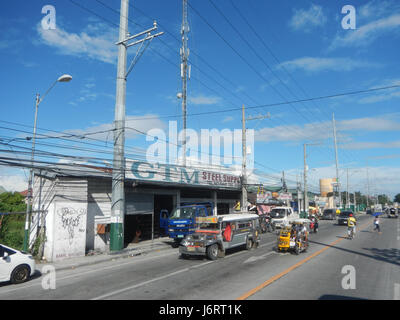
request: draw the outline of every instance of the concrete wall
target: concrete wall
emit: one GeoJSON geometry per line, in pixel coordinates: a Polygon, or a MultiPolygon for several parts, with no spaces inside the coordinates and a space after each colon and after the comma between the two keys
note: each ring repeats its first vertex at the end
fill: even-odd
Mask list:
{"type": "MultiPolygon", "coordinates": [[[[44,258],[50,262],[73,257],[84,256],[85,252],[87,217],[87,179],[67,178],[48,179],[36,176],[34,186],[34,203],[33,210],[37,210],[42,207],[45,211],[45,237],[44,258]]],[[[33,214],[30,233],[30,246],[32,247],[38,235],[38,225],[41,225],[41,213],[33,214]]]]}

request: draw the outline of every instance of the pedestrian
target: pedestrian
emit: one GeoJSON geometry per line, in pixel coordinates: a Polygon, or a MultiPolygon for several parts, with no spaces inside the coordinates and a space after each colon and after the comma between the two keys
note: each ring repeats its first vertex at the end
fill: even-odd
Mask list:
{"type": "Polygon", "coordinates": [[[375,225],[374,231],[377,230],[379,234],[380,232],[381,234],[380,227],[380,221],[379,216],[375,216],[374,221],[374,227],[375,225]]]}
{"type": "Polygon", "coordinates": [[[240,205],[240,201],[236,201],[236,203],[234,207],[234,210],[237,212],[241,210],[240,205]]]}

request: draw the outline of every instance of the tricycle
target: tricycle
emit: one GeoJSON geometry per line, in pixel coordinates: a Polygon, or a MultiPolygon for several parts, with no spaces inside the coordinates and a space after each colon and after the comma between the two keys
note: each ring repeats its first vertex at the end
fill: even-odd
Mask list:
{"type": "Polygon", "coordinates": [[[284,251],[282,252],[292,251],[298,254],[302,252],[307,250],[308,246],[308,231],[306,225],[310,221],[307,219],[299,219],[294,221],[288,226],[283,227],[280,231],[278,238],[277,248],[279,252],[284,251]]]}

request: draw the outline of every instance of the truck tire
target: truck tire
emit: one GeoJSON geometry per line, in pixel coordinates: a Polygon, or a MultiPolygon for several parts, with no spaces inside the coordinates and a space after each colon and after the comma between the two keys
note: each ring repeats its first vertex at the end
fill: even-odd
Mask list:
{"type": "Polygon", "coordinates": [[[218,256],[218,251],[219,251],[217,243],[212,245],[208,246],[206,250],[207,256],[210,260],[217,260],[218,256]]]}

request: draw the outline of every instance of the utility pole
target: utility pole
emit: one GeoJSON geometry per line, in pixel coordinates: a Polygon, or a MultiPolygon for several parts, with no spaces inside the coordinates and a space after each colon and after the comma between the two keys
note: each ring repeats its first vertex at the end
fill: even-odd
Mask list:
{"type": "MultiPolygon", "coordinates": [[[[283,170],[282,172],[282,188],[285,193],[289,192],[288,191],[285,179],[285,174],[283,170]]],[[[287,199],[286,201],[286,205],[289,206],[290,204],[289,202],[291,201],[287,199]]]]}
{"type": "Polygon", "coordinates": [[[126,96],[126,81],[127,47],[123,41],[128,35],[128,18],[129,0],[121,0],[119,36],[118,55],[116,94],[115,116],[114,127],[114,148],[112,178],[112,196],[111,213],[110,236],[110,251],[117,251],[123,249],[124,232],[123,227],[125,208],[125,194],[124,187],[125,167],[124,154],[125,132],[125,118],[126,96]]]}
{"type": "Polygon", "coordinates": [[[366,201],[367,205],[367,209],[369,206],[369,196],[370,192],[369,181],[369,175],[368,160],[366,160],[367,164],[367,168],[365,169],[367,169],[366,174],[367,172],[367,197],[366,201]]]}
{"type": "Polygon", "coordinates": [[[245,121],[246,123],[245,114],[245,107],[246,106],[242,105],[242,210],[240,211],[244,211],[247,212],[247,193],[246,186],[247,182],[246,165],[247,158],[246,155],[247,154],[246,149],[246,128],[245,121]]]}
{"type": "Polygon", "coordinates": [[[336,125],[335,123],[334,112],[332,117],[333,125],[334,142],[335,152],[336,170],[336,176],[337,190],[339,198],[339,207],[341,207],[341,198],[340,187],[339,176],[338,159],[337,144],[336,129],[336,125]]]}
{"type": "Polygon", "coordinates": [[[183,166],[186,166],[186,136],[187,120],[186,122],[187,116],[187,85],[188,77],[190,80],[190,66],[188,66],[189,49],[188,46],[188,37],[189,27],[187,17],[187,0],[183,0],[182,7],[183,5],[182,12],[183,10],[181,34],[182,38],[182,46],[180,50],[181,62],[181,67],[182,89],[182,103],[183,137],[183,166]]]}
{"type": "Polygon", "coordinates": [[[303,144],[304,158],[304,209],[308,217],[308,211],[309,207],[308,196],[307,177],[308,165],[307,167],[306,157],[307,159],[306,147],[307,145],[310,146],[320,145],[322,143],[309,144],[305,144],[307,143],[303,144]]]}
{"type": "Polygon", "coordinates": [[[300,182],[297,174],[296,173],[297,187],[297,192],[298,212],[300,215],[301,209],[301,182],[300,182]]]}
{"type": "Polygon", "coordinates": [[[346,206],[348,209],[350,204],[349,197],[349,170],[347,167],[346,171],[347,175],[347,184],[346,199],[346,206]]]}
{"type": "Polygon", "coordinates": [[[243,211],[247,212],[247,192],[246,188],[247,182],[247,174],[246,169],[247,157],[246,136],[246,120],[257,120],[261,119],[270,118],[271,116],[269,112],[265,115],[261,115],[254,117],[250,117],[246,119],[245,114],[245,107],[243,103],[242,108],[242,196],[241,200],[242,206],[242,211],[243,211]]]}
{"type": "Polygon", "coordinates": [[[306,144],[303,145],[304,157],[304,209],[306,213],[307,217],[308,215],[308,206],[309,208],[308,199],[307,180],[307,171],[308,169],[306,161],[306,156],[307,158],[306,151],[306,144]]]}
{"type": "Polygon", "coordinates": [[[129,0],[121,0],[119,36],[119,40],[116,44],[118,47],[118,61],[117,70],[116,93],[115,115],[114,126],[114,148],[112,178],[112,195],[110,227],[110,251],[118,251],[124,248],[124,230],[125,198],[124,184],[125,174],[125,158],[124,154],[125,132],[126,87],[127,77],[147,47],[141,51],[144,42],[148,45],[153,38],[163,34],[163,32],[153,35],[150,33],[158,28],[155,21],[153,27],[149,29],[132,36],[128,32],[128,18],[129,0]],[[141,45],[128,70],[127,69],[127,48],[140,43],[141,45]],[[128,42],[144,34],[142,39],[129,43],[128,42]]]}
{"type": "Polygon", "coordinates": [[[357,207],[356,194],[356,190],[354,193],[354,211],[357,212],[357,207]]]}

